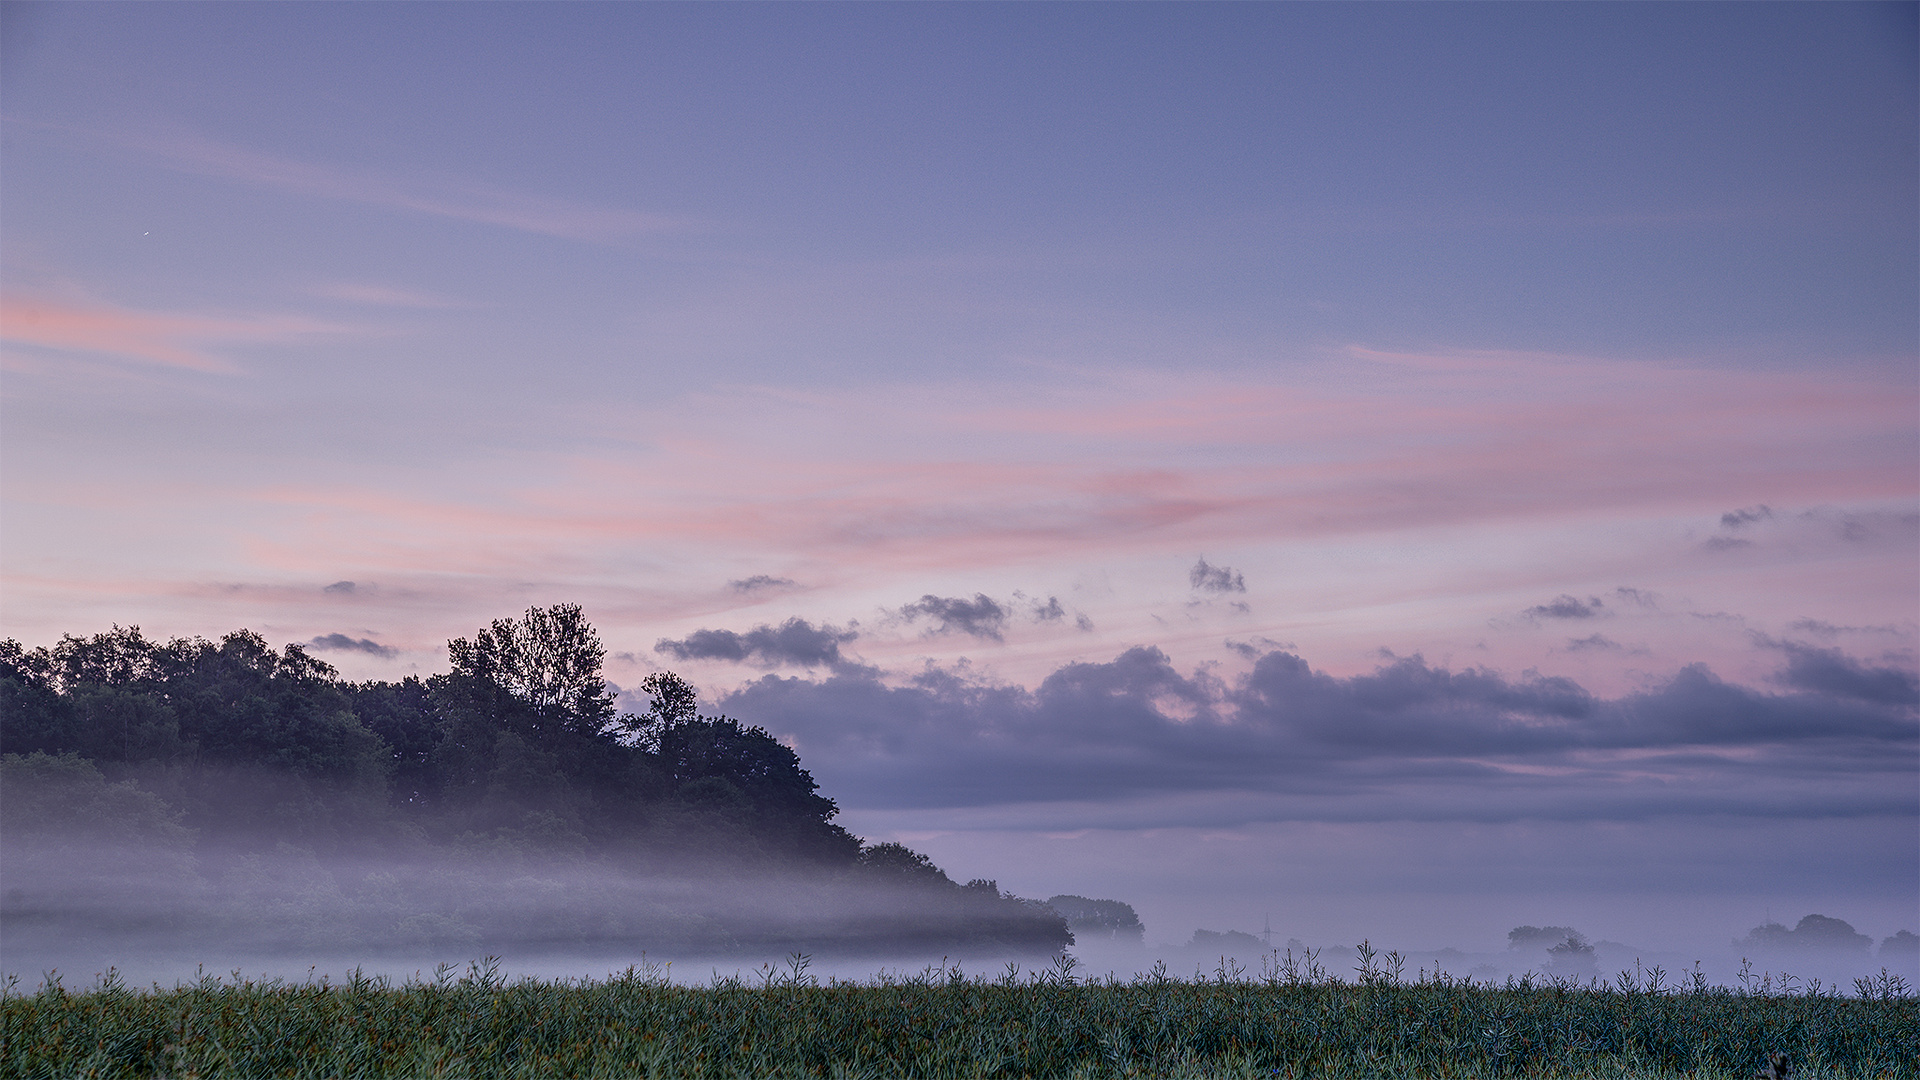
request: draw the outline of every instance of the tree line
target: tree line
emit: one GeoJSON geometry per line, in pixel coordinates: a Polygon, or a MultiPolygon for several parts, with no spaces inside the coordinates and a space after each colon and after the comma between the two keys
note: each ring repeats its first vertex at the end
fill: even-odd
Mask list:
{"type": "Polygon", "coordinates": [[[794,753],[762,728],[701,712],[694,688],[672,673],[655,673],[641,685],[651,702],[643,713],[619,713],[602,673],[605,648],[577,605],[562,604],[498,621],[448,645],[452,670],[432,677],[352,683],[297,644],[276,650],[252,631],[158,642],[129,627],[30,649],[11,639],[0,643],[0,748],[6,758],[10,842],[27,826],[54,828],[81,782],[124,786],[104,816],[145,815],[147,830],[173,828],[206,852],[297,850],[318,857],[460,855],[522,866],[595,865],[653,874],[800,873],[843,890],[912,890],[953,915],[947,937],[990,922],[995,936],[1053,950],[1071,942],[1064,920],[1044,905],[1003,896],[990,880],[956,884],[922,855],[895,843],[866,844],[835,821],[838,811],[794,753]]]}

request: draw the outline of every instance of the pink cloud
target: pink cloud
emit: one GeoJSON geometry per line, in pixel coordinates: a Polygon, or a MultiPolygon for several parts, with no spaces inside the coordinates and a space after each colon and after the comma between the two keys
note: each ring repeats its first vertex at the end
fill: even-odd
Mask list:
{"type": "MultiPolygon", "coordinates": [[[[728,606],[712,596],[721,581],[772,569],[816,587],[807,603],[828,606],[890,582],[1044,567],[1047,575],[1223,546],[1418,546],[1445,580],[1422,581],[1410,570],[1385,581],[1298,582],[1294,590],[1333,589],[1345,604],[1472,610],[1471,624],[1484,627],[1478,596],[1510,587],[1504,555],[1476,547],[1491,541],[1545,564],[1567,537],[1624,523],[1657,522],[1630,550],[1566,551],[1565,573],[1590,573],[1595,551],[1612,567],[1704,558],[1670,524],[1693,517],[1708,531],[1733,506],[1897,505],[1914,499],[1912,389],[1843,378],[1443,357],[1399,379],[1337,388],[1143,382],[1074,392],[938,387],[789,395],[730,394],[684,400],[648,414],[580,409],[569,415],[597,450],[556,450],[453,470],[243,484],[198,476],[191,488],[33,492],[51,506],[86,498],[126,516],[189,508],[176,541],[201,528],[237,557],[218,566],[222,578],[322,582],[342,577],[404,583],[414,597],[443,594],[460,619],[554,598],[592,599],[635,626],[728,606]],[[1499,394],[1453,388],[1485,377],[1499,394]]],[[[184,550],[171,571],[155,549],[154,575],[205,581],[184,550]]],[[[1165,642],[1218,640],[1218,629],[1169,627],[1165,642]]],[[[1731,588],[1744,563],[1721,557],[1714,572],[1731,588]]],[[[1841,575],[1880,575],[1879,561],[1832,568],[1841,575]]],[[[1819,588],[1830,599],[1862,591],[1835,581],[1819,588]]],[[[1852,615],[1808,604],[1789,614],[1852,615]]],[[[1542,597],[1497,605],[1514,611],[1542,597]]]]}
{"type": "Polygon", "coordinates": [[[90,302],[66,302],[17,297],[0,300],[0,339],[63,351],[101,354],[148,363],[212,373],[238,373],[235,364],[201,347],[204,342],[227,340],[271,341],[320,332],[336,332],[345,328],[301,317],[283,316],[215,317],[143,311],[90,302]]]}

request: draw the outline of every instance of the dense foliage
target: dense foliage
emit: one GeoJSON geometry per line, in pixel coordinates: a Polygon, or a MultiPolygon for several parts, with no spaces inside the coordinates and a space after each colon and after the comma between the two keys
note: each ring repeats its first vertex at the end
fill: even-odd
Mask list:
{"type": "Polygon", "coordinates": [[[1044,906],[1002,896],[988,883],[959,884],[899,845],[865,845],[834,821],[838,812],[791,750],[763,729],[700,713],[691,687],[668,672],[649,677],[650,709],[620,716],[601,672],[603,646],[577,606],[562,605],[503,620],[449,643],[450,673],[395,682],[348,683],[297,644],[276,651],[254,632],[155,643],[130,627],[34,649],[0,641],[0,785],[9,877],[42,882],[61,876],[71,889],[8,889],[6,915],[14,937],[56,917],[70,924],[137,868],[157,894],[144,917],[157,932],[274,937],[291,925],[307,943],[473,946],[531,933],[549,941],[685,944],[723,948],[751,941],[806,945],[812,928],[736,904],[730,917],[723,881],[797,876],[794,908],[849,913],[821,932],[846,944],[863,935],[847,923],[876,913],[848,897],[909,891],[916,920],[874,919],[868,938],[1051,951],[1071,941],[1064,922],[1044,906]],[[701,880],[704,897],[636,893],[635,879],[701,880]],[[87,882],[84,851],[113,866],[87,882]]]}
{"type": "Polygon", "coordinates": [[[1036,974],[969,979],[958,968],[860,984],[814,982],[798,957],[787,971],[766,969],[758,979],[718,978],[703,988],[671,985],[658,970],[632,971],[599,983],[504,982],[489,966],[401,986],[356,978],[344,985],[225,982],[211,978],[169,991],[133,992],[111,980],[82,994],[51,987],[0,1001],[1,1072],[17,1077],[192,1075],[208,1077],[329,1076],[870,1076],[874,1077],[1371,1076],[1749,1077],[1776,1058],[1795,1076],[1901,1080],[1920,1075],[1920,1013],[1912,999],[1893,992],[1852,998],[1736,992],[1696,984],[1681,992],[1644,985],[1477,985],[1443,977],[1405,984],[1376,972],[1357,985],[1303,980],[1269,969],[1267,978],[1184,981],[1157,976],[1079,983],[1066,962],[1036,974]]]}

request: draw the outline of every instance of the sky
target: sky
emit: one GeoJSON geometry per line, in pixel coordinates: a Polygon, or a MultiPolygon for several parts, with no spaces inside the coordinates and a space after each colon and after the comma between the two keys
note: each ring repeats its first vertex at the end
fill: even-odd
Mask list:
{"type": "Polygon", "coordinates": [[[131,624],[160,639],[248,629],[309,648],[356,681],[446,671],[445,641],[533,606],[579,602],[601,633],[623,707],[648,672],[679,671],[718,709],[792,744],[857,834],[923,849],[956,878],[1131,901],[1156,942],[1271,924],[1305,940],[1494,945],[1521,922],[1673,948],[1820,911],[1878,938],[1917,926],[1920,889],[1920,156],[1915,4],[7,5],[0,35],[0,634],[34,645],[131,624]]]}

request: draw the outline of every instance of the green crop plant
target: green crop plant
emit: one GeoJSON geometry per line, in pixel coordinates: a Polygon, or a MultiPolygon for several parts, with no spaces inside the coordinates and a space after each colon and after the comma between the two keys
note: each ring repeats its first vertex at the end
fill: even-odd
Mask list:
{"type": "Polygon", "coordinates": [[[1363,948],[1356,982],[1331,977],[1312,955],[1271,957],[1257,977],[1223,957],[1212,978],[1179,979],[1160,967],[1134,978],[1080,978],[1066,956],[1039,971],[970,975],[954,964],[856,982],[815,979],[800,954],[784,965],[683,986],[652,964],[597,980],[509,981],[492,959],[400,983],[360,975],[295,983],[206,976],[170,989],[135,990],[111,971],[88,990],[69,991],[52,975],[33,993],[9,980],[0,999],[0,1074],[9,1077],[1162,1077],[1749,1077],[1780,1054],[1800,1079],[1920,1077],[1920,1006],[1897,977],[1860,982],[1857,994],[1714,986],[1695,976],[1673,982],[1660,970],[1625,972],[1610,982],[1518,979],[1497,985],[1426,972],[1404,978],[1399,955],[1363,948]]]}

